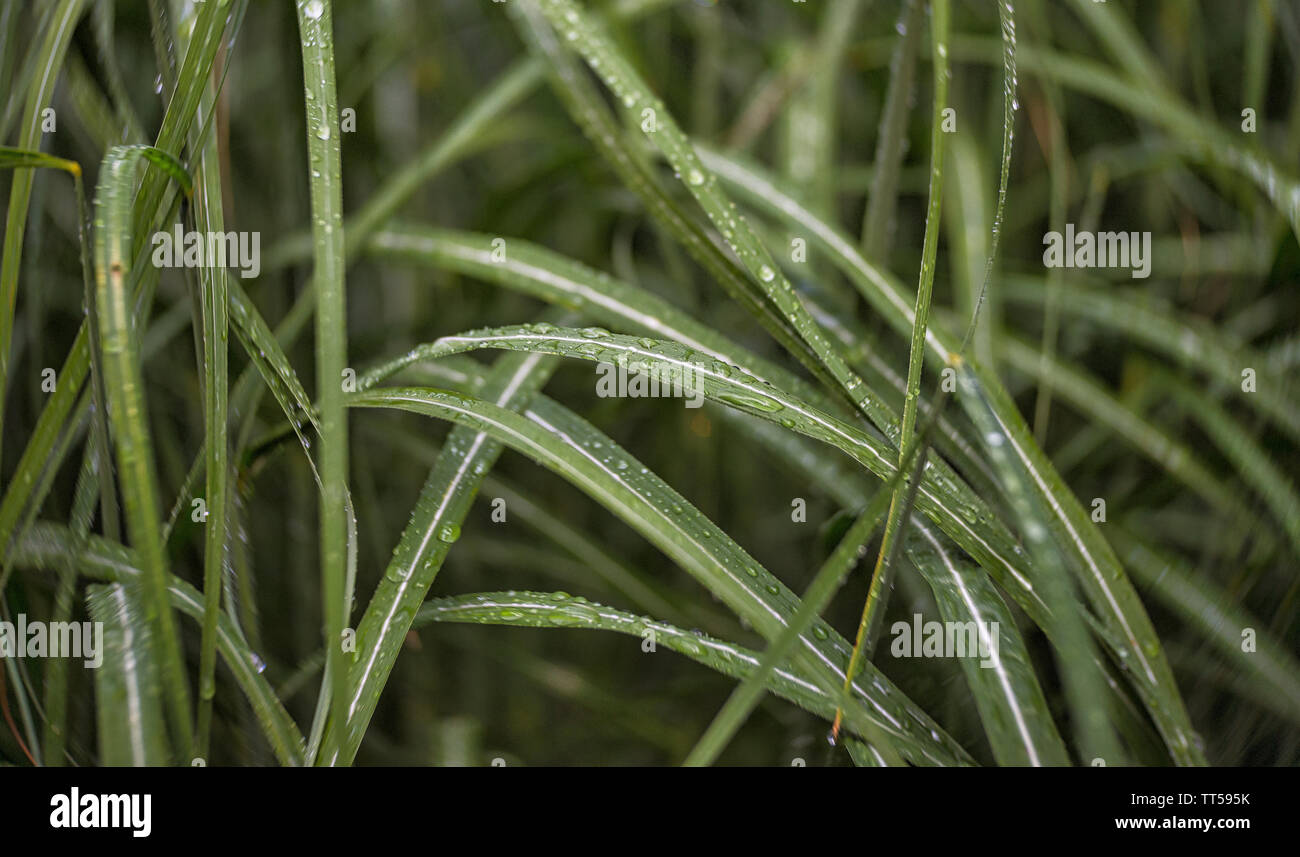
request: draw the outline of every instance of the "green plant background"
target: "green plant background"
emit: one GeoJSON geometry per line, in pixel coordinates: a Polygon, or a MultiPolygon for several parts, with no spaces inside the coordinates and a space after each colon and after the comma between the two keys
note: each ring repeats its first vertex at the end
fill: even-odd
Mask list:
{"type": "Polygon", "coordinates": [[[4,659],[0,764],[592,764],[1295,764],[1300,758],[1300,506],[1293,477],[1300,462],[1300,245],[1300,13],[1288,2],[976,2],[940,0],[399,0],[206,3],[0,0],[0,197],[8,200],[0,281],[0,582],[2,618],[104,621],[108,651],[98,672],[61,659],[4,659]],[[923,618],[999,621],[1002,659],[994,671],[957,659],[892,657],[890,625],[923,618]],[[180,222],[185,230],[261,232],[261,274],[152,266],[149,237],[180,222]],[[1063,227],[1152,233],[1150,279],[1120,269],[1044,268],[1043,234],[1063,227]],[[598,361],[703,377],[708,403],[595,396],[598,361]]]}

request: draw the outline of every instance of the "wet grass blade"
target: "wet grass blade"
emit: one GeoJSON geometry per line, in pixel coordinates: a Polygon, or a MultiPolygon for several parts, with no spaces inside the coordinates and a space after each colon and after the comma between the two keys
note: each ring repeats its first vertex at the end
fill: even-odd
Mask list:
{"type": "MultiPolygon", "coordinates": [[[[640,532],[771,641],[798,607],[793,594],[675,491],[587,422],[540,396],[523,416],[479,400],[443,391],[420,388],[381,388],[359,393],[348,401],[354,407],[393,408],[445,419],[483,431],[568,480],[640,532]]],[[[895,750],[914,764],[962,764],[968,757],[933,721],[869,666],[854,685],[855,697],[864,706],[862,716],[854,715],[857,705],[846,711],[846,722],[855,731],[865,716],[895,744],[895,750]]],[[[826,692],[833,694],[842,682],[849,650],[837,633],[823,623],[816,623],[810,633],[801,636],[798,657],[826,692]]]]}
{"type": "Polygon", "coordinates": [[[132,197],[137,164],[142,160],[156,166],[188,191],[192,184],[183,166],[161,150],[136,145],[111,149],[102,163],[95,198],[95,281],[107,399],[130,539],[140,556],[145,576],[143,587],[144,615],[151,628],[171,725],[178,746],[189,747],[194,739],[190,697],[179,640],[166,595],[168,578],[167,561],[161,535],[162,517],[157,492],[156,466],[145,406],[138,330],[127,286],[132,260],[132,197]]]}
{"type": "Polygon", "coordinates": [[[168,760],[157,663],[149,636],[153,631],[137,595],[123,583],[88,586],[87,600],[92,620],[104,628],[103,663],[95,672],[96,709],[99,731],[100,762],[107,766],[149,766],[166,765],[168,760]]]}
{"type": "Polygon", "coordinates": [[[500,236],[395,223],[375,234],[368,247],[373,258],[405,260],[434,268],[459,272],[529,294],[544,301],[578,311],[600,323],[657,337],[668,337],[724,362],[748,367],[751,372],[840,416],[847,414],[842,404],[829,398],[825,392],[771,360],[761,358],[652,292],[636,287],[552,251],[520,239],[506,239],[505,259],[499,257],[493,242],[500,236]]]}
{"type": "MultiPolygon", "coordinates": [[[[1158,723],[1174,757],[1190,764],[1204,759],[1192,740],[1194,734],[1152,625],[1113,552],[1031,435],[1009,394],[989,371],[968,361],[990,407],[1012,441],[1011,450],[1031,479],[1031,483],[1063,538],[1062,545],[1073,558],[1072,565],[1096,613],[1114,632],[1107,637],[1107,645],[1132,668],[1127,673],[1158,723]]],[[[760,169],[714,151],[702,149],[703,156],[720,178],[743,195],[784,222],[802,225],[811,241],[823,249],[894,329],[911,332],[913,316],[898,284],[871,264],[833,227],[817,218],[760,169]]],[[[933,361],[945,363],[959,346],[951,335],[936,323],[927,332],[927,348],[933,361]]],[[[974,552],[972,556],[1014,596],[1015,591],[1002,576],[1000,564],[974,552]]],[[[1009,282],[1016,278],[1005,276],[998,286],[1002,296],[1010,296],[1009,282]]],[[[1063,307],[1077,290],[1073,289],[1061,293],[1063,307]]],[[[947,532],[969,553],[972,549],[952,532],[947,532]]],[[[1155,313],[1146,313],[1157,323],[1155,313]]]]}
{"type": "MultiPolygon", "coordinates": [[[[83,323],[57,375],[59,382],[42,411],[12,479],[0,501],[0,549],[7,549],[13,539],[15,527],[29,501],[40,470],[46,466],[55,440],[74,409],[83,383],[94,362],[91,352],[95,337],[88,323],[83,323]]],[[[200,94],[207,81],[229,15],[237,12],[243,4],[239,2],[225,6],[211,2],[200,9],[184,60],[176,97],[169,101],[158,135],[158,149],[167,152],[178,152],[196,116],[200,94]]],[[[130,266],[132,298],[140,305],[149,303],[139,297],[151,295],[160,270],[143,262],[148,258],[150,226],[161,209],[167,220],[178,204],[179,196],[164,205],[164,193],[170,189],[168,178],[176,178],[165,170],[145,172],[138,197],[133,224],[135,263],[130,266]]],[[[0,589],[5,582],[0,571],[0,589]]]]}
{"type": "MultiPolygon", "coordinates": [[[[223,576],[227,567],[227,513],[230,501],[228,494],[228,339],[229,335],[227,269],[208,265],[199,271],[199,280],[202,333],[204,436],[206,480],[204,498],[204,564],[203,587],[205,606],[200,645],[199,697],[194,757],[206,759],[208,755],[215,682],[217,624],[220,608],[223,576]]],[[[225,234],[225,229],[218,150],[214,139],[209,138],[198,166],[199,191],[193,205],[195,230],[204,235],[225,234]]]]}
{"type": "MultiPolygon", "coordinates": [[[[921,261],[913,316],[906,391],[898,443],[900,463],[909,457],[915,443],[915,431],[939,235],[942,226],[943,170],[945,144],[942,115],[946,111],[949,74],[947,59],[949,8],[947,0],[934,0],[931,4],[931,33],[934,88],[931,123],[930,183],[921,261]]],[[[847,674],[851,681],[861,658],[871,658],[893,587],[894,575],[892,564],[895,543],[905,526],[908,506],[903,500],[908,486],[895,487],[877,560],[857,631],[853,654],[847,674]]]]}
{"type": "Polygon", "coordinates": [[[1104,426],[1139,450],[1168,473],[1198,494],[1222,513],[1229,514],[1238,508],[1237,499],[1221,480],[1203,465],[1195,451],[1115,397],[1094,378],[1054,357],[1049,357],[1023,341],[1009,336],[999,338],[998,349],[1010,366],[1043,382],[1047,380],[1058,396],[1097,424],[1104,426]]]}
{"type": "Polygon", "coordinates": [[[643,159],[635,156],[633,147],[594,86],[542,16],[534,0],[510,6],[522,34],[532,49],[545,63],[553,88],[583,132],[615,171],[622,182],[640,198],[650,214],[705,269],[730,297],[747,310],[770,335],[814,374],[833,384],[822,372],[816,356],[790,327],[762,289],[747,277],[688,213],[669,196],[643,159]]]}
{"type": "Polygon", "coordinates": [[[349,516],[347,511],[348,429],[343,400],[344,373],[347,368],[347,340],[344,235],[342,216],[341,155],[333,45],[332,0],[298,0],[296,5],[302,55],[313,230],[313,285],[316,292],[316,352],[321,438],[322,488],[319,507],[323,632],[327,648],[326,677],[331,716],[336,724],[347,723],[347,675],[341,649],[343,629],[347,626],[350,607],[345,601],[349,516]]]}
{"type": "Polygon", "coordinates": [[[1070,577],[1053,542],[1048,522],[1049,516],[1043,512],[1029,475],[1009,453],[1012,441],[988,402],[982,386],[967,366],[960,364],[956,368],[960,400],[975,424],[984,434],[987,452],[1003,477],[1004,488],[1021,525],[1027,548],[1034,560],[1040,588],[1051,612],[1057,659],[1081,752],[1088,760],[1101,759],[1105,765],[1123,764],[1124,757],[1110,723],[1103,678],[1096,667],[1092,640],[1082,615],[1083,609],[1074,596],[1070,577]]]}
{"type": "MultiPolygon", "coordinates": [[[[598,328],[577,330],[542,324],[473,331],[414,348],[406,354],[368,371],[358,381],[362,390],[414,363],[482,348],[537,351],[603,363],[629,371],[629,376],[642,373],[690,396],[698,394],[837,448],[883,480],[894,474],[898,460],[893,448],[854,425],[832,416],[735,366],[716,360],[677,343],[613,334],[598,328]]],[[[1013,539],[979,498],[936,466],[926,471],[918,497],[918,506],[947,533],[995,573],[1031,613],[1040,605],[1026,576],[1027,567],[1013,539]]]]}
{"type": "Polygon", "coordinates": [[[819,364],[809,367],[820,375],[829,374],[851,404],[891,437],[894,428],[878,398],[845,363],[799,299],[777,262],[730,200],[667,109],[663,101],[656,97],[595,21],[573,0],[528,0],[537,4],[550,23],[580,54],[605,83],[628,122],[642,129],[650,142],[661,152],[682,184],[693,197],[769,301],[815,355],[819,364]]]}
{"type": "MultiPolygon", "coordinates": [[[[84,578],[116,582],[131,588],[140,586],[144,578],[135,554],[126,547],[92,535],[85,539],[84,546],[78,553],[76,537],[65,526],[38,522],[15,548],[15,562],[22,566],[43,569],[60,569],[72,564],[84,578]]],[[[249,648],[226,614],[218,617],[217,648],[254,710],[265,737],[282,765],[302,765],[304,742],[301,733],[274,693],[262,672],[264,664],[249,648]]],[[[172,576],[167,589],[168,598],[174,608],[200,623],[204,614],[204,599],[192,586],[172,576]]]]}
{"type": "MultiPolygon", "coordinates": [[[[363,616],[357,635],[357,654],[350,666],[347,731],[337,740],[327,733],[324,746],[339,746],[339,757],[326,762],[351,764],[419,606],[455,542],[484,477],[501,453],[501,445],[482,432],[459,426],[454,428],[428,477],[384,575],[363,616]]],[[[503,408],[519,409],[526,405],[553,373],[556,362],[535,354],[505,354],[479,393],[503,408]]]]}
{"type": "MultiPolygon", "coordinates": [[[[38,151],[42,134],[43,112],[50,105],[62,62],[74,30],[84,8],[84,0],[61,0],[48,19],[48,24],[34,56],[35,64],[20,125],[16,149],[28,152],[38,151]]],[[[29,166],[22,166],[15,174],[11,188],[3,242],[3,256],[0,260],[0,434],[4,427],[4,406],[9,382],[9,360],[18,283],[26,224],[34,177],[29,166]]]]}
{"type": "MultiPolygon", "coordinates": [[[[902,460],[896,473],[876,494],[842,537],[805,592],[789,623],[764,653],[758,669],[735,689],[686,759],[685,766],[707,766],[713,763],[758,703],[764,690],[764,684],[776,666],[785,660],[794,648],[799,636],[822,614],[857,563],[903,482],[903,474],[911,470],[911,455],[902,460]]],[[[901,763],[890,751],[884,761],[896,765],[901,763]]],[[[852,658],[845,685],[850,682],[854,671],[852,658]]],[[[841,718],[837,707],[834,723],[838,726],[841,718]]],[[[874,747],[889,749],[873,739],[874,747]]]]}
{"type": "Polygon", "coordinates": [[[1015,618],[987,576],[943,537],[924,525],[913,527],[905,543],[909,558],[931,587],[944,622],[954,622],[964,629],[974,627],[977,641],[984,628],[998,641],[989,647],[988,658],[968,656],[960,661],[994,754],[1000,765],[1069,766],[1071,758],[1056,728],[1024,642],[1016,626],[1015,618]]]}
{"type": "MultiPolygon", "coordinates": [[[[696,632],[690,632],[647,616],[639,616],[562,593],[522,592],[496,592],[471,594],[433,599],[421,607],[415,619],[416,628],[438,622],[455,622],[537,628],[605,630],[654,641],[726,676],[750,682],[759,674],[760,654],[735,644],[696,632]]],[[[762,688],[823,718],[832,718],[835,707],[835,696],[783,663],[765,672],[762,688]]]]}

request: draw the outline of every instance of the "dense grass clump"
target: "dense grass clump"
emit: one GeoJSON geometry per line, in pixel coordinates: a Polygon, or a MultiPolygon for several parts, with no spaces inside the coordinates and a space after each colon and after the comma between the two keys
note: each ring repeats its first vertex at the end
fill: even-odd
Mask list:
{"type": "Polygon", "coordinates": [[[1300,494],[1300,338],[1300,16],[1288,3],[602,0],[0,3],[0,193],[8,196],[0,280],[0,623],[98,623],[102,664],[14,648],[0,662],[0,765],[439,764],[1235,765],[1300,763],[1300,494]]]}

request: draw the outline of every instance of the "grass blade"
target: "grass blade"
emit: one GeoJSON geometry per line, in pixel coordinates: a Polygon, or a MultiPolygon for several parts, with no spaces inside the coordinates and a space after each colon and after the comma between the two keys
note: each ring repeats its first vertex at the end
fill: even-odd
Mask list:
{"type": "Polygon", "coordinates": [[[143,590],[144,615],[153,632],[160,673],[166,693],[169,720],[178,745],[189,748],[193,739],[189,688],[184,672],[180,643],[166,596],[167,561],[161,537],[161,511],[157,495],[156,465],[147,421],[140,356],[140,344],[132,305],[126,291],[132,256],[132,191],[137,163],[144,159],[179,181],[188,192],[190,182],[184,168],[166,153],[149,147],[125,146],[110,150],[101,166],[95,201],[95,279],[107,396],[130,538],[140,555],[145,575],[143,590]]]}
{"type": "MultiPolygon", "coordinates": [[[[561,593],[521,592],[493,592],[432,599],[421,607],[415,619],[415,627],[437,622],[458,622],[540,628],[606,630],[646,639],[652,633],[656,642],[722,674],[749,682],[759,673],[760,654],[735,644],[696,632],[687,631],[649,617],[638,616],[561,593]]],[[[835,708],[835,696],[784,664],[766,671],[763,681],[767,690],[823,718],[832,718],[835,708]]]]}
{"type": "Polygon", "coordinates": [[[327,648],[326,674],[331,716],[336,724],[347,723],[347,679],[340,646],[350,607],[344,600],[347,586],[346,559],[349,527],[346,503],[348,472],[348,430],[342,387],[347,361],[344,234],[342,218],[341,153],[333,49],[332,0],[297,0],[296,5],[302,52],[307,140],[311,174],[310,182],[314,248],[313,284],[317,294],[316,330],[317,387],[320,399],[322,489],[319,507],[322,593],[324,608],[323,633],[327,648]]]}
{"type": "MultiPolygon", "coordinates": [[[[540,398],[522,416],[479,400],[441,391],[415,388],[382,388],[359,393],[348,402],[355,407],[395,408],[449,420],[490,433],[501,442],[529,456],[595,498],[647,538],[712,591],[768,639],[774,638],[796,608],[794,595],[675,492],[614,443],[578,417],[540,398]]],[[[906,700],[869,666],[855,685],[855,699],[865,707],[861,716],[854,713],[858,706],[846,710],[846,723],[855,731],[872,727],[856,726],[866,718],[895,743],[896,752],[915,764],[962,764],[967,757],[918,707],[906,700]]],[[[801,635],[799,657],[829,693],[841,684],[849,649],[832,629],[818,622],[809,634],[801,635]]]]}
{"type": "Polygon", "coordinates": [[[95,674],[95,681],[101,760],[107,766],[146,766],[167,764],[169,754],[165,744],[158,668],[148,636],[153,631],[137,598],[123,583],[88,587],[87,599],[92,619],[104,627],[103,663],[95,674]]]}
{"type": "MultiPolygon", "coordinates": [[[[125,547],[92,535],[87,538],[81,551],[77,552],[77,541],[66,527],[38,522],[15,548],[15,563],[36,568],[62,568],[71,563],[85,577],[125,584],[128,588],[139,586],[145,577],[135,554],[125,547]]],[[[219,617],[217,641],[218,649],[256,714],[264,735],[282,764],[300,766],[303,762],[304,741],[297,727],[275,695],[262,672],[264,666],[247,645],[228,617],[222,613],[219,617]]],[[[204,598],[192,587],[173,576],[168,585],[167,596],[174,608],[200,622],[204,614],[204,598]]]]}
{"type": "MultiPolygon", "coordinates": [[[[41,137],[42,111],[49,106],[65,52],[84,7],[84,0],[62,0],[49,17],[49,23],[34,57],[35,65],[23,114],[16,148],[30,152],[38,150],[41,137]]],[[[34,177],[29,167],[22,167],[15,174],[11,189],[3,242],[3,256],[0,260],[0,433],[4,426],[4,404],[7,392],[13,323],[24,236],[34,177]]]]}
{"type": "MultiPolygon", "coordinates": [[[[930,183],[920,270],[913,317],[906,395],[898,443],[900,468],[913,449],[916,420],[941,220],[944,140],[943,116],[947,103],[948,79],[947,50],[949,11],[947,0],[933,0],[931,8],[932,64],[934,71],[934,89],[931,124],[931,150],[930,183]]],[[[877,561],[863,610],[847,675],[850,681],[861,659],[871,657],[893,586],[894,574],[891,563],[894,543],[900,536],[908,510],[903,498],[908,486],[901,485],[895,488],[877,561]]]]}
{"type": "MultiPolygon", "coordinates": [[[[352,763],[418,607],[438,573],[477,494],[483,478],[501,453],[501,446],[485,433],[458,426],[451,434],[430,474],[384,575],[363,616],[357,635],[357,656],[350,667],[347,734],[337,740],[342,764],[352,763]]],[[[526,405],[552,374],[555,363],[535,354],[517,355],[506,355],[489,376],[482,393],[502,408],[519,409],[526,405]]],[[[335,743],[327,733],[325,746],[335,743]]]]}

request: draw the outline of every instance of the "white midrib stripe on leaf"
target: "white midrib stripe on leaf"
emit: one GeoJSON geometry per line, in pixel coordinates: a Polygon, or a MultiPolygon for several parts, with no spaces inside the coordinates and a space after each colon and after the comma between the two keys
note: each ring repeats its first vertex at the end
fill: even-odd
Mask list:
{"type": "MultiPolygon", "coordinates": [[[[1018,698],[1012,689],[1000,653],[1001,649],[1000,644],[993,656],[995,672],[1016,722],[1017,727],[1031,764],[1038,767],[1042,764],[1022,713],[1018,698]]],[[[964,578],[952,563],[944,546],[925,525],[918,521],[913,523],[921,534],[932,546],[935,552],[955,583],[970,614],[981,628],[985,626],[978,606],[965,584],[964,578]]]]}
{"type": "Polygon", "coordinates": [[[138,685],[140,670],[135,657],[134,633],[124,586],[119,584],[112,586],[113,600],[118,603],[118,613],[122,620],[125,683],[127,699],[128,727],[132,757],[137,767],[147,765],[141,708],[141,691],[138,685]]]}
{"type": "Polygon", "coordinates": [[[1093,560],[1091,552],[1050,489],[1043,480],[1035,466],[995,409],[988,409],[997,421],[1003,435],[1011,445],[1027,471],[1033,479],[1040,493],[1052,509],[1057,518],[1065,527],[1080,556],[1084,559],[1091,574],[1104,594],[1107,602],[1126,635],[1129,645],[1140,662],[1151,683],[1155,685],[1158,681],[1152,668],[1141,649],[1123,611],[1115,598],[1100,569],[1093,560]]]}

